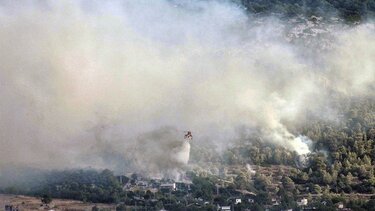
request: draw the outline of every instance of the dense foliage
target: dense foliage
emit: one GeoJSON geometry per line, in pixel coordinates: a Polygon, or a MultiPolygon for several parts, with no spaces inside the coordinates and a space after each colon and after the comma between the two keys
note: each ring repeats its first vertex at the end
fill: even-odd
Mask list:
{"type": "Polygon", "coordinates": [[[298,165],[299,156],[281,147],[269,146],[256,140],[243,141],[233,147],[223,155],[228,164],[237,165],[250,163],[262,166],[283,165],[289,168],[280,168],[276,175],[269,167],[268,176],[258,172],[255,176],[252,187],[244,183],[236,187],[254,190],[260,193],[265,192],[270,196],[280,197],[286,207],[295,207],[294,203],[299,196],[311,194],[327,202],[334,200],[349,201],[348,207],[366,209],[367,203],[374,203],[373,199],[368,201],[364,198],[375,197],[375,102],[371,99],[353,99],[344,104],[336,104],[338,118],[334,121],[324,121],[318,118],[311,117],[307,123],[301,126],[300,131],[312,139],[313,143],[313,152],[306,157],[308,162],[303,166],[298,165]],[[358,196],[357,201],[350,199],[354,194],[358,196]]]}
{"type": "Polygon", "coordinates": [[[374,16],[375,12],[375,1],[373,0],[328,0],[234,0],[244,6],[249,12],[259,14],[271,14],[269,13],[278,14],[289,17],[294,16],[302,14],[309,16],[314,15],[319,16],[336,15],[340,16],[346,20],[351,22],[355,21],[359,21],[374,16]]]}
{"type": "Polygon", "coordinates": [[[112,203],[117,202],[122,193],[122,188],[119,182],[111,171],[107,170],[100,172],[93,170],[68,170],[64,171],[56,171],[40,173],[38,177],[42,178],[36,182],[29,178],[29,181],[35,184],[30,183],[29,185],[16,183],[6,187],[1,191],[6,193],[23,194],[38,196],[42,196],[44,198],[52,197],[53,198],[58,198],[73,199],[92,202],[112,203]]]}

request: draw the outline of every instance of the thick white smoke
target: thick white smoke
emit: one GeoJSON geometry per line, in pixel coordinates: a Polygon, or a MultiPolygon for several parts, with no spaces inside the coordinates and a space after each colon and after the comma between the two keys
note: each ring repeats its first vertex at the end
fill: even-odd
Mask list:
{"type": "Polygon", "coordinates": [[[140,135],[131,147],[127,147],[127,159],[130,159],[135,168],[142,173],[154,176],[166,176],[179,179],[179,176],[182,170],[186,170],[190,154],[190,145],[188,141],[183,139],[180,131],[170,127],[166,127],[140,135]]]}
{"type": "MultiPolygon", "coordinates": [[[[118,164],[114,160],[135,160],[120,167],[127,166],[161,168],[165,158],[159,153],[171,153],[166,150],[171,143],[160,138],[147,138],[155,143],[139,141],[150,133],[160,133],[166,125],[177,129],[171,140],[182,140],[183,134],[177,130],[193,130],[196,142],[208,138],[219,144],[225,143],[235,135],[235,129],[241,126],[259,128],[264,139],[302,154],[309,152],[308,138],[287,130],[289,125],[297,125],[307,110],[319,112],[332,91],[348,95],[361,95],[374,93],[375,24],[370,23],[352,27],[343,27],[338,24],[332,24],[329,31],[312,39],[306,38],[299,41],[288,36],[288,23],[272,18],[261,19],[249,17],[235,5],[221,1],[190,1],[181,5],[165,0],[129,0],[125,1],[27,1],[3,1],[0,5],[0,157],[0,165],[21,164],[52,167],[87,166],[116,168],[118,164]],[[321,48],[319,43],[329,43],[328,47],[321,48]],[[319,44],[309,46],[306,42],[319,44]]],[[[165,168],[172,164],[168,161],[165,168]]]]}
{"type": "Polygon", "coordinates": [[[187,165],[189,161],[190,153],[190,143],[188,141],[184,140],[181,146],[181,148],[177,150],[175,156],[175,160],[180,163],[187,165]]]}

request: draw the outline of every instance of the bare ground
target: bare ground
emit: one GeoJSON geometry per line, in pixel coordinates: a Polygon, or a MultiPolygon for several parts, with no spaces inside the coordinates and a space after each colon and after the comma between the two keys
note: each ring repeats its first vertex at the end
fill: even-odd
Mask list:
{"type": "Polygon", "coordinates": [[[0,194],[0,210],[4,210],[5,205],[12,205],[18,207],[18,211],[39,210],[53,210],[57,211],[62,210],[69,211],[67,210],[74,211],[91,211],[92,207],[96,205],[98,208],[102,209],[111,210],[115,210],[115,205],[101,204],[87,203],[79,201],[72,200],[58,199],[53,199],[49,206],[43,206],[39,198],[19,195],[8,195],[0,194]]]}

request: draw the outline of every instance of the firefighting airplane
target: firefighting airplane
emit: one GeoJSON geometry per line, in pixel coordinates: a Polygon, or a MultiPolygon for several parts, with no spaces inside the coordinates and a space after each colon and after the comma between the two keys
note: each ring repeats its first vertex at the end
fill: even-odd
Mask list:
{"type": "Polygon", "coordinates": [[[191,131],[185,131],[184,139],[190,140],[194,139],[193,138],[191,131]]]}

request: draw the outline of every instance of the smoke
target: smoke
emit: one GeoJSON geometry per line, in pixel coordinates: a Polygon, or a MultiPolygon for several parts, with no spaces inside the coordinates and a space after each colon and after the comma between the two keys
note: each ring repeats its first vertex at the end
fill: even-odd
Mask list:
{"type": "Polygon", "coordinates": [[[183,130],[192,130],[196,143],[208,139],[223,147],[235,136],[237,127],[258,128],[263,139],[302,154],[309,153],[310,139],[289,128],[299,125],[308,111],[324,118],[323,110],[329,110],[329,94],[336,93],[348,96],[374,95],[375,57],[374,23],[367,23],[351,27],[335,23],[324,23],[325,32],[308,28],[314,33],[307,36],[298,36],[300,25],[270,17],[260,18],[247,15],[235,5],[225,1],[189,1],[185,3],[164,0],[92,1],[1,1],[0,6],[0,165],[25,165],[49,168],[78,167],[89,166],[103,168],[160,171],[179,168],[187,163],[189,146],[183,143],[183,130]]]}
{"type": "Polygon", "coordinates": [[[128,154],[128,159],[132,160],[134,167],[146,174],[154,176],[166,176],[176,178],[178,178],[180,174],[180,170],[185,170],[189,161],[190,149],[190,145],[187,140],[184,140],[179,131],[173,128],[166,127],[150,132],[146,133],[138,137],[136,142],[135,142],[129,155],[128,154]]]}
{"type": "Polygon", "coordinates": [[[256,174],[256,171],[252,168],[250,164],[246,164],[246,168],[248,172],[248,173],[250,176],[250,177],[256,174]]]}

